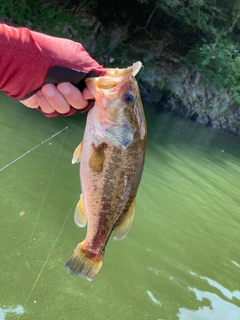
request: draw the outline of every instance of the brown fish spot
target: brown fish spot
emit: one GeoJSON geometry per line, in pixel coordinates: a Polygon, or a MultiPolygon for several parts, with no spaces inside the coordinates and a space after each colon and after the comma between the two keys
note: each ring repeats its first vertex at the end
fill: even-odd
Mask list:
{"type": "Polygon", "coordinates": [[[106,149],[107,145],[104,143],[103,143],[98,146],[92,145],[92,151],[88,164],[92,171],[98,174],[99,174],[103,171],[103,167],[105,158],[104,151],[106,149]]]}

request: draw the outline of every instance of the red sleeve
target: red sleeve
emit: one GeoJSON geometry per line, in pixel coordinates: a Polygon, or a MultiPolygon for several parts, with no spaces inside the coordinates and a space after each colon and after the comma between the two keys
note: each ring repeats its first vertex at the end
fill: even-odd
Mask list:
{"type": "Polygon", "coordinates": [[[57,83],[65,81],[70,81],[67,76],[71,74],[70,79],[75,79],[77,73],[77,79],[83,79],[89,72],[93,72],[97,75],[105,75],[104,68],[91,58],[80,43],[65,39],[48,36],[40,33],[31,31],[26,28],[18,28],[10,27],[0,23],[0,90],[4,91],[11,97],[17,99],[22,99],[36,92],[45,83],[57,83]],[[60,69],[60,76],[50,76],[53,74],[58,74],[60,69]],[[64,74],[63,78],[61,74],[64,74]]]}

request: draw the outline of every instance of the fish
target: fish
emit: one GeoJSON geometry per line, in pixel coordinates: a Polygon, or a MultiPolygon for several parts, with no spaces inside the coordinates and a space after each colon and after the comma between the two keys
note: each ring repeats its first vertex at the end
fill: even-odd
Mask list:
{"type": "Polygon", "coordinates": [[[95,98],[95,104],[88,112],[83,139],[73,154],[72,163],[80,163],[80,177],[82,193],[76,207],[74,219],[78,227],[87,227],[86,239],[79,243],[64,266],[71,275],[79,275],[91,282],[101,269],[106,245],[112,234],[114,240],[120,240],[126,237],[131,227],[135,212],[136,196],[142,175],[145,160],[147,127],[138,84],[135,77],[142,66],[140,61],[127,68],[105,69],[107,75],[85,79],[87,87],[95,98]]]}

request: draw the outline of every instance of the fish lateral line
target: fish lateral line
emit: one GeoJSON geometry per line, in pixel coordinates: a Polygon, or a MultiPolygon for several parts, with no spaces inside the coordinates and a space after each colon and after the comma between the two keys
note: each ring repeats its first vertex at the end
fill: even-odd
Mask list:
{"type": "Polygon", "coordinates": [[[33,151],[40,146],[57,136],[59,134],[68,129],[68,126],[66,126],[66,127],[56,133],[52,135],[48,138],[32,148],[12,161],[6,165],[4,167],[0,168],[0,172],[11,166],[13,164],[18,161],[22,158],[27,155],[31,152],[33,151]]]}

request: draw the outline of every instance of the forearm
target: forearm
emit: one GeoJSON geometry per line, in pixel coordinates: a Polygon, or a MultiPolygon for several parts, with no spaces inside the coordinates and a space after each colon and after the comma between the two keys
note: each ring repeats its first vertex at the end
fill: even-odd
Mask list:
{"type": "Polygon", "coordinates": [[[17,99],[22,99],[34,93],[41,88],[44,83],[58,83],[68,81],[76,84],[90,72],[94,72],[98,75],[104,75],[105,71],[98,63],[89,56],[80,43],[77,43],[70,40],[57,38],[31,31],[25,28],[13,28],[0,23],[0,90],[4,91],[11,97],[17,99]]]}

